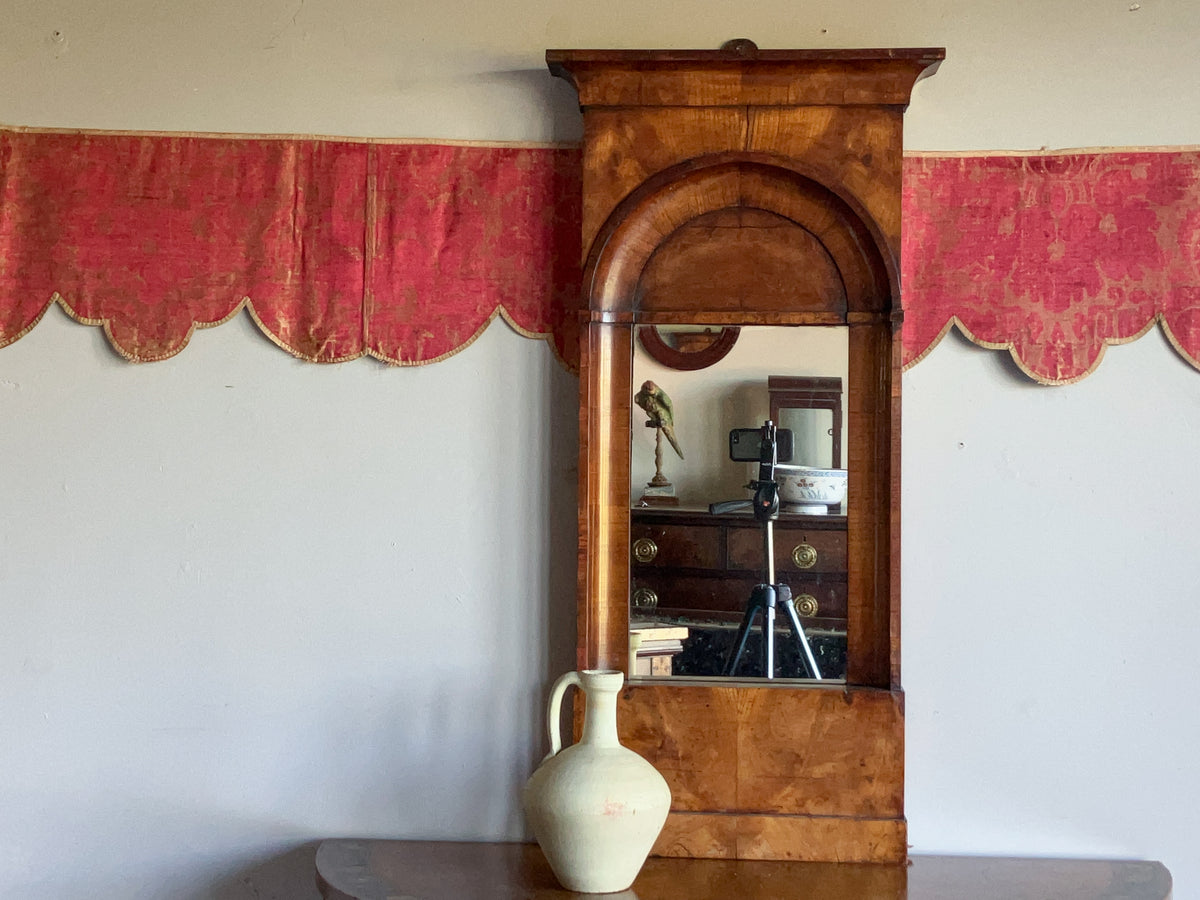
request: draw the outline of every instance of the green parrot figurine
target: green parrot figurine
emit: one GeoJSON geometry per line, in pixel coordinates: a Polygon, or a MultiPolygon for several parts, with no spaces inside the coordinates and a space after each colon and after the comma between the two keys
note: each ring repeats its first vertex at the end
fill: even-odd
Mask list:
{"type": "Polygon", "coordinates": [[[685,459],[674,432],[672,403],[667,394],[652,381],[645,381],[634,398],[634,402],[645,411],[648,417],[647,426],[660,429],[681,459],[685,459]]]}

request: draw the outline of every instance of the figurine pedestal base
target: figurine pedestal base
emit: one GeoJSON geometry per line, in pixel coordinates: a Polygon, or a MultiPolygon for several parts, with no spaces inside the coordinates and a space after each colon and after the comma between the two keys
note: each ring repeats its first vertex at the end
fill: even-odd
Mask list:
{"type": "Polygon", "coordinates": [[[669,482],[658,484],[649,481],[646,485],[642,495],[638,501],[638,506],[663,507],[679,507],[679,501],[675,493],[675,486],[669,482]]]}
{"type": "Polygon", "coordinates": [[[639,499],[637,505],[641,507],[679,507],[679,499],[673,496],[657,496],[644,494],[639,499]]]}

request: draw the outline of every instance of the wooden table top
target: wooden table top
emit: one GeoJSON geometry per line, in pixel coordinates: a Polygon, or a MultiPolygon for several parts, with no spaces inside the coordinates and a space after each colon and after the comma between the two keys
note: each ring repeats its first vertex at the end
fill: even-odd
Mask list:
{"type": "Polygon", "coordinates": [[[539,848],[535,844],[427,842],[371,840],[329,840],[322,843],[317,852],[317,881],[325,900],[564,900],[602,896],[614,900],[909,900],[1169,900],[1172,881],[1166,868],[1158,862],[915,856],[908,867],[871,864],[842,864],[650,858],[630,891],[588,896],[560,888],[539,848]]]}

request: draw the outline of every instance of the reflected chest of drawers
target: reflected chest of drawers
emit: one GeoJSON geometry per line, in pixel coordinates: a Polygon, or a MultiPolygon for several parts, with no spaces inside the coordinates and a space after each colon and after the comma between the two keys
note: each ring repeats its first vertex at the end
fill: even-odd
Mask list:
{"type": "MultiPolygon", "coordinates": [[[[766,552],[763,527],[749,514],[713,515],[701,510],[634,508],[631,513],[631,598],[633,616],[682,617],[696,621],[731,622],[739,620],[755,585],[766,581],[766,552]]],[[[773,525],[776,582],[790,586],[797,610],[806,627],[845,630],[847,589],[847,533],[845,516],[806,516],[781,513],[773,525]]]]}

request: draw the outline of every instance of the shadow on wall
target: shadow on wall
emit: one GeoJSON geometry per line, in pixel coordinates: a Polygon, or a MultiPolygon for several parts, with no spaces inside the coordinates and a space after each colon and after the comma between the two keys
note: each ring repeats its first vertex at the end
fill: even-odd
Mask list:
{"type": "MultiPolygon", "coordinates": [[[[578,575],[579,381],[576,376],[551,379],[545,410],[545,421],[553,423],[550,438],[551,469],[547,474],[549,533],[547,584],[548,590],[547,632],[544,638],[544,655],[546,674],[537,708],[539,713],[533,724],[539,736],[547,729],[540,712],[545,709],[551,687],[560,675],[577,667],[576,655],[578,614],[577,595],[578,575]]],[[[536,767],[546,749],[539,738],[534,745],[536,753],[532,763],[536,767]]]]}
{"type": "Polygon", "coordinates": [[[551,76],[547,68],[502,70],[481,73],[475,79],[512,91],[525,102],[531,103],[543,120],[549,120],[549,140],[554,142],[581,143],[583,132],[582,118],[579,113],[578,96],[574,87],[565,80],[551,76]]]}
{"type": "Polygon", "coordinates": [[[248,866],[218,883],[211,891],[194,896],[193,900],[321,900],[315,878],[315,857],[319,842],[314,840],[279,855],[263,859],[248,866]]]}

